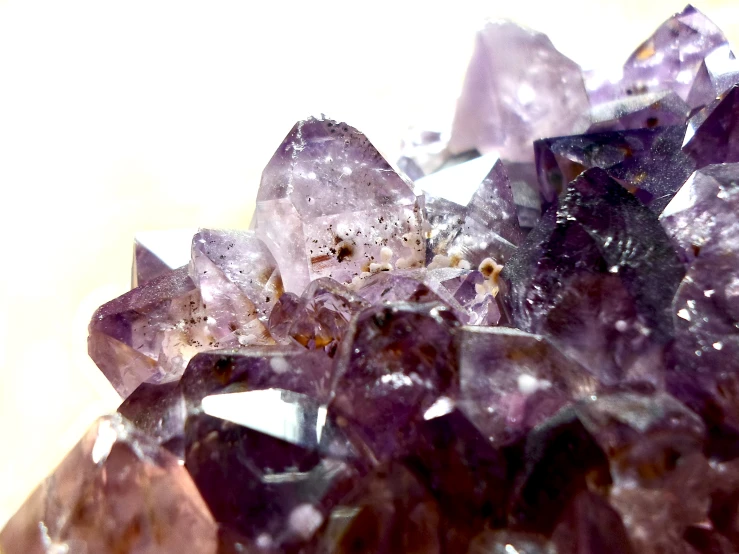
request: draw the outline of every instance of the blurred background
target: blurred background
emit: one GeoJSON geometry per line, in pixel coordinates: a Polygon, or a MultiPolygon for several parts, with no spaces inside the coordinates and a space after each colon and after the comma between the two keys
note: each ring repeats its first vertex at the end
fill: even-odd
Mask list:
{"type": "MultiPolygon", "coordinates": [[[[484,17],[508,18],[547,33],[557,48],[583,66],[618,66],[666,18],[685,7],[683,1],[464,1],[282,2],[18,1],[0,0],[0,223],[5,242],[0,285],[0,527],[99,414],[116,409],[119,398],[86,354],[86,328],[94,308],[129,289],[133,235],[138,231],[190,227],[248,227],[261,170],[296,120],[321,112],[359,127],[389,159],[396,159],[401,138],[409,126],[450,120],[476,30],[484,17]]],[[[739,9],[734,0],[706,0],[695,5],[722,28],[733,44],[739,44],[739,9]]]]}

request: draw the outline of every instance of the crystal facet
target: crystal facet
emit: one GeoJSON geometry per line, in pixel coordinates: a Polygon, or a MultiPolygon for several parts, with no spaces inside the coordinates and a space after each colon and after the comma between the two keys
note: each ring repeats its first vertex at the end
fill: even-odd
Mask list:
{"type": "Polygon", "coordinates": [[[487,22],[477,35],[473,54],[457,106],[448,149],[454,154],[475,149],[483,153],[495,152],[505,159],[517,162],[532,160],[531,142],[541,137],[583,132],[589,126],[588,101],[579,66],[556,50],[546,35],[520,27],[510,22],[487,22]]]}
{"type": "Polygon", "coordinates": [[[312,278],[330,277],[341,283],[348,283],[356,276],[384,263],[398,268],[422,266],[425,250],[425,241],[421,231],[421,208],[410,184],[395,172],[363,134],[345,124],[326,120],[309,119],[296,124],[264,170],[257,198],[257,235],[267,244],[281,268],[285,290],[300,294],[312,278]]]}
{"type": "Polygon", "coordinates": [[[196,554],[216,554],[216,526],[187,472],[173,456],[119,417],[112,416],[100,419],[53,473],[33,494],[0,534],[0,550],[9,554],[19,553],[78,552],[113,554],[124,552],[156,553],[189,552],[196,554]]]}

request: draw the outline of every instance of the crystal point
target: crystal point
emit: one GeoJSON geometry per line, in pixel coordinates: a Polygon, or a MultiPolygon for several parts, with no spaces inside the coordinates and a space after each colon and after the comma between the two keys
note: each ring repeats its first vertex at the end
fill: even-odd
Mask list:
{"type": "Polygon", "coordinates": [[[584,131],[590,122],[587,113],[588,101],[579,66],[556,50],[546,35],[523,28],[509,22],[487,22],[477,35],[473,52],[455,114],[448,150],[455,153],[476,149],[483,153],[495,152],[505,159],[518,162],[532,160],[531,141],[541,137],[574,133],[584,131]]]}
{"type": "Polygon", "coordinates": [[[0,533],[0,550],[9,553],[84,552],[107,554],[134,552],[157,554],[168,552],[191,552],[195,554],[216,554],[216,525],[195,488],[187,472],[174,457],[119,417],[101,418],[46,481],[37,490],[0,533]]]}
{"type": "Polygon", "coordinates": [[[387,264],[400,267],[420,267],[425,253],[425,241],[421,231],[422,213],[411,184],[393,170],[364,135],[348,125],[327,120],[308,119],[297,123],[264,170],[257,199],[257,234],[269,247],[282,271],[285,290],[300,294],[311,280],[320,277],[330,277],[341,283],[349,283],[356,276],[373,270],[374,265],[387,264]]]}

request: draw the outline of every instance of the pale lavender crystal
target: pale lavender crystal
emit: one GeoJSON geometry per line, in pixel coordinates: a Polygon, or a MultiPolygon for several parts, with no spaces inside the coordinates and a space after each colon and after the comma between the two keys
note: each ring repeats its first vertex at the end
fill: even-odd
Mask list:
{"type": "Polygon", "coordinates": [[[281,343],[286,344],[293,342],[310,349],[324,349],[332,355],[343,336],[352,317],[361,310],[371,305],[365,299],[329,278],[320,278],[311,282],[301,298],[296,300],[289,292],[284,303],[281,298],[276,314],[274,310],[270,320],[270,327],[275,329],[281,343]]]}
{"type": "Polygon", "coordinates": [[[442,166],[450,156],[447,149],[449,131],[427,130],[415,128],[410,130],[401,145],[401,155],[398,161],[399,168],[405,172],[408,177],[415,181],[417,179],[434,172],[442,166]]]}
{"type": "Polygon", "coordinates": [[[544,35],[508,22],[487,22],[477,35],[473,52],[455,114],[449,145],[449,149],[453,154],[475,149],[483,153],[495,152],[505,159],[513,161],[529,161],[533,159],[531,141],[542,137],[583,132],[590,122],[587,114],[589,105],[579,66],[556,50],[549,39],[544,35]]]}
{"type": "Polygon", "coordinates": [[[600,167],[654,211],[659,212],[670,200],[695,168],[694,161],[681,150],[685,126],[673,126],[664,128],[601,132],[584,135],[543,139],[535,142],[536,161],[543,206],[555,205],[558,197],[568,184],[587,168],[600,167]]]}
{"type": "Polygon", "coordinates": [[[634,51],[624,65],[622,75],[616,80],[603,80],[597,73],[587,80],[588,90],[592,104],[598,104],[604,101],[621,98],[625,96],[664,91],[675,91],[683,100],[687,100],[695,78],[704,59],[715,50],[725,45],[728,41],[718,27],[694,7],[689,5],[681,12],[676,14],[663,23],[655,32],[634,51]]]}
{"type": "Polygon", "coordinates": [[[684,152],[694,160],[697,169],[713,164],[739,162],[739,97],[739,85],[735,85],[724,93],[717,99],[694,116],[689,122],[685,138],[684,152]]]}
{"type": "Polygon", "coordinates": [[[675,291],[684,274],[684,269],[655,215],[601,169],[589,169],[570,184],[559,210],[547,213],[502,271],[511,291],[506,297],[515,324],[520,328],[547,336],[568,355],[576,359],[606,383],[612,384],[625,380],[647,380],[659,385],[662,379],[661,361],[663,348],[674,334],[670,306],[675,291]]]}
{"type": "Polygon", "coordinates": [[[396,267],[417,267],[422,265],[425,252],[425,240],[423,236],[421,207],[409,181],[397,174],[363,134],[348,125],[327,120],[308,119],[297,123],[264,170],[257,198],[257,235],[267,244],[280,266],[286,291],[301,294],[310,281],[318,277],[330,277],[341,283],[350,283],[354,277],[387,263],[396,267]]]}
{"type": "Polygon", "coordinates": [[[569,402],[596,393],[596,381],[576,362],[566,357],[545,338],[513,329],[477,328],[465,327],[458,334],[459,366],[461,386],[460,407],[494,445],[500,446],[521,438],[537,425],[547,419],[569,402]]]}
{"type": "Polygon", "coordinates": [[[722,235],[722,227],[731,227],[734,223],[739,204],[739,163],[708,166],[693,173],[665,208],[660,216],[660,221],[668,234],[683,251],[686,258],[691,259],[700,254],[701,250],[715,236],[722,235]]]}
{"type": "Polygon", "coordinates": [[[592,115],[594,121],[587,133],[645,128],[652,128],[678,125],[682,125],[686,122],[691,110],[689,105],[673,92],[664,92],[662,93],[646,94],[624,98],[606,103],[593,108],[592,115]]]}
{"type": "Polygon", "coordinates": [[[186,552],[194,554],[215,554],[217,527],[187,472],[177,459],[119,417],[111,416],[99,420],[50,476],[32,495],[0,533],[0,550],[9,554],[39,554],[53,552],[112,554],[135,552],[143,554],[159,554],[167,552],[186,552]]]}
{"type": "Polygon", "coordinates": [[[143,382],[157,383],[175,380],[183,373],[188,360],[199,350],[214,346],[216,340],[208,330],[205,309],[199,292],[188,275],[188,267],[182,267],[157,278],[101,306],[92,317],[89,327],[88,349],[91,357],[121,396],[125,398],[143,382]]]}
{"type": "Polygon", "coordinates": [[[134,240],[134,254],[132,272],[132,288],[135,288],[174,269],[169,266],[145,246],[141,244],[138,240],[134,240]]]}
{"type": "Polygon", "coordinates": [[[476,267],[486,258],[492,258],[502,263],[508,258],[523,237],[517,217],[513,196],[507,174],[501,160],[494,161],[492,167],[483,158],[467,164],[477,163],[484,172],[479,185],[472,175],[472,182],[464,184],[445,179],[442,172],[418,181],[416,185],[426,192],[425,204],[428,224],[430,228],[427,246],[427,263],[437,255],[448,257],[476,267]]]}
{"type": "Polygon", "coordinates": [[[282,280],[276,262],[264,243],[251,231],[216,230],[202,229],[192,238],[192,258],[190,268],[191,277],[198,286],[205,302],[225,304],[220,310],[239,312],[237,316],[245,322],[255,317],[266,323],[272,308],[283,291],[282,280]],[[236,304],[230,311],[227,306],[229,302],[236,304]]]}
{"type": "Polygon", "coordinates": [[[190,259],[190,244],[192,236],[196,233],[197,229],[167,229],[141,232],[136,234],[134,241],[134,253],[132,269],[132,288],[138,287],[155,278],[165,274],[172,270],[187,264],[190,259]]]}

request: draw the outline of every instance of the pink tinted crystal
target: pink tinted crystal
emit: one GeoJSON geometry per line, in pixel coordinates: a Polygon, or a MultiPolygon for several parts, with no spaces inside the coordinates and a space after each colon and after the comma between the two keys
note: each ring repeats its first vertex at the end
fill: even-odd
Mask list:
{"type": "Polygon", "coordinates": [[[186,552],[196,554],[215,554],[217,527],[184,467],[179,464],[177,459],[119,417],[113,416],[100,419],[47,480],[40,486],[0,533],[0,550],[9,554],[39,554],[51,552],[80,552],[106,554],[133,552],[144,554],[163,554],[171,552],[186,552]]]}

